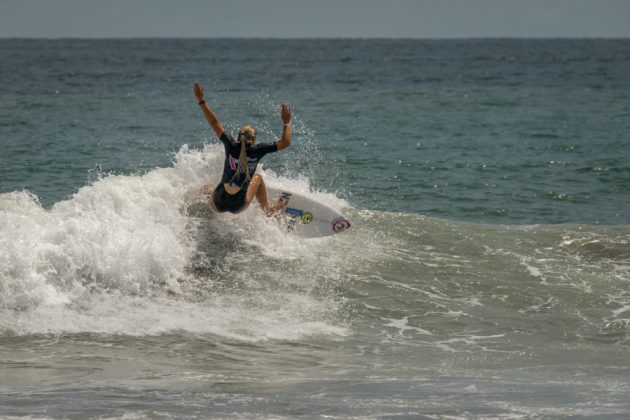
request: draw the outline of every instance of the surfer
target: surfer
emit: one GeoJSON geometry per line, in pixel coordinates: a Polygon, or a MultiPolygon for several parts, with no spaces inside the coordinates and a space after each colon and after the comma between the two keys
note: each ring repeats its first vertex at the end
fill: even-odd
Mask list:
{"type": "Polygon", "coordinates": [[[225,148],[225,157],[223,173],[220,183],[214,188],[210,185],[205,185],[200,191],[207,196],[213,209],[218,212],[225,212],[238,213],[246,209],[255,196],[258,201],[264,213],[269,216],[285,207],[285,202],[279,201],[271,207],[267,199],[267,192],[262,175],[254,173],[258,163],[266,154],[279,151],[288,147],[291,142],[291,111],[287,104],[281,104],[281,118],[284,124],[282,138],[272,143],[256,143],[256,129],[250,125],[244,125],[239,131],[236,142],[230,134],[226,133],[213,110],[209,107],[204,98],[204,89],[195,81],[194,88],[194,93],[206,119],[225,148]]]}

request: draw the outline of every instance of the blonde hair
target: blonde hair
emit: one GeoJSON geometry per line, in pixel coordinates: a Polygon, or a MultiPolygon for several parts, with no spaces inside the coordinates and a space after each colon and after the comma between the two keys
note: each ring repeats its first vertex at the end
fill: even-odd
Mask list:
{"type": "Polygon", "coordinates": [[[247,124],[242,127],[239,131],[237,138],[237,140],[241,145],[238,164],[236,171],[233,178],[237,177],[241,173],[245,173],[246,181],[250,181],[251,177],[249,171],[247,156],[246,151],[246,145],[253,144],[256,138],[256,132],[255,128],[251,125],[247,124]]]}

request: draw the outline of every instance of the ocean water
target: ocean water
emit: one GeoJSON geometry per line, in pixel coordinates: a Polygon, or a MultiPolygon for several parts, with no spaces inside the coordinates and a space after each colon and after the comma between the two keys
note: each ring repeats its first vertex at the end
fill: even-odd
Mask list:
{"type": "Polygon", "coordinates": [[[628,418],[630,413],[630,40],[184,40],[176,39],[92,40],[32,40],[0,39],[0,418],[514,418],[628,418]],[[352,220],[353,228],[336,236],[308,241],[287,233],[253,206],[238,216],[190,217],[185,210],[191,194],[220,177],[224,152],[198,109],[191,87],[196,79],[205,86],[206,98],[229,132],[246,122],[257,126],[259,141],[274,141],[281,133],[280,104],[287,101],[293,108],[293,143],[287,151],[265,157],[261,170],[267,183],[303,193],[342,211],[352,220]]]}

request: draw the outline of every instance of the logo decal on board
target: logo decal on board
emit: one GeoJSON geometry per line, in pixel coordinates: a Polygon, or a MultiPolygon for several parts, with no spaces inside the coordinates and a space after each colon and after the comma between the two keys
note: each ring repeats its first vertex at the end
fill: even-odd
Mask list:
{"type": "Polygon", "coordinates": [[[304,215],[304,211],[299,209],[288,207],[285,208],[285,213],[286,213],[293,217],[301,217],[304,215]]]}
{"type": "Polygon", "coordinates": [[[351,222],[342,217],[341,217],[332,221],[331,225],[334,232],[338,233],[343,231],[351,227],[351,222]]]}
{"type": "Polygon", "coordinates": [[[311,212],[306,212],[301,216],[301,220],[303,224],[307,224],[309,223],[313,220],[313,216],[311,212]]]}
{"type": "Polygon", "coordinates": [[[281,196],[279,199],[279,201],[283,203],[286,207],[288,204],[292,193],[284,192],[285,191],[281,192],[281,196]]]}

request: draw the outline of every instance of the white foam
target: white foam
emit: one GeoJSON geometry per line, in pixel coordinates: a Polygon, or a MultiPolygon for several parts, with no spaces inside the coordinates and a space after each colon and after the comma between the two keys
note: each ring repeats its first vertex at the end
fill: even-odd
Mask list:
{"type": "Polygon", "coordinates": [[[612,312],[615,317],[618,317],[620,315],[625,312],[630,312],[630,305],[626,305],[622,307],[612,312]]]}
{"type": "MultiPolygon", "coordinates": [[[[173,167],[155,169],[143,175],[106,175],[80,190],[71,198],[44,210],[35,196],[27,192],[13,192],[0,195],[0,330],[10,330],[19,334],[61,332],[91,332],[121,334],[156,334],[177,330],[217,334],[246,340],[291,339],[306,335],[321,334],[333,336],[347,334],[347,329],[329,320],[336,307],[336,302],[311,294],[318,280],[310,275],[320,269],[322,262],[334,260],[334,252],[322,241],[304,241],[283,232],[254,205],[240,215],[219,215],[209,223],[216,234],[225,233],[240,245],[228,259],[243,259],[242,269],[221,280],[226,283],[242,277],[247,289],[235,292],[230,287],[217,294],[191,289],[191,284],[212,284],[213,278],[194,278],[190,268],[192,257],[206,251],[199,248],[193,222],[183,211],[185,197],[207,183],[217,183],[223,166],[223,149],[217,144],[198,150],[190,150],[186,145],[177,153],[173,167]],[[260,250],[254,255],[260,263],[266,256],[284,262],[297,261],[293,268],[294,276],[285,279],[269,264],[259,270],[248,266],[252,246],[260,250]],[[262,293],[256,288],[263,282],[274,282],[278,287],[295,286],[290,292],[262,293]],[[259,298],[268,300],[261,305],[259,298]]],[[[309,191],[308,179],[285,179],[270,172],[266,177],[273,183],[315,196],[331,205],[344,205],[343,201],[328,193],[309,191]]],[[[215,276],[220,270],[205,275],[215,276]]]]}
{"type": "Polygon", "coordinates": [[[395,328],[399,330],[399,335],[404,335],[405,331],[409,331],[410,330],[423,335],[433,335],[431,332],[422,328],[409,325],[408,321],[408,317],[404,317],[401,319],[397,319],[385,318],[390,322],[384,325],[386,326],[395,328]]]}

